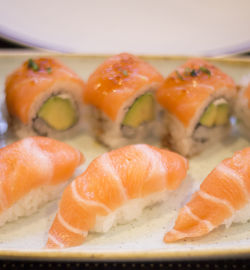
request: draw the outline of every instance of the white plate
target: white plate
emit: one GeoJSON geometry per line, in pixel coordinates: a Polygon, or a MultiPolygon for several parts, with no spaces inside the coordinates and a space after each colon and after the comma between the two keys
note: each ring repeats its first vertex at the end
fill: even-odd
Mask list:
{"type": "MultiPolygon", "coordinates": [[[[90,233],[85,243],[77,247],[56,251],[48,251],[43,249],[46,242],[47,233],[56,211],[57,200],[48,204],[37,213],[29,217],[22,218],[15,222],[7,224],[0,229],[0,257],[23,258],[31,258],[67,260],[134,260],[138,259],[145,260],[159,259],[164,260],[199,258],[204,257],[208,258],[223,257],[237,257],[241,255],[249,255],[250,249],[250,223],[242,224],[235,224],[227,230],[223,225],[206,236],[198,239],[169,244],[163,243],[163,236],[170,227],[177,212],[173,209],[167,212],[165,204],[157,205],[144,211],[141,217],[127,225],[120,225],[105,234],[96,234],[90,233]]],[[[184,184],[176,193],[180,204],[187,200],[192,190],[197,187],[215,165],[225,158],[231,156],[234,151],[250,146],[250,142],[241,137],[235,132],[226,140],[222,143],[218,143],[200,155],[191,159],[189,174],[184,184]]],[[[73,69],[86,80],[89,75],[104,59],[103,57],[56,55],[60,60],[73,69]]],[[[107,151],[104,147],[96,143],[94,139],[85,134],[80,134],[67,142],[81,150],[87,158],[87,164],[96,156],[107,151]]],[[[213,62],[238,81],[244,75],[250,72],[250,60],[220,59],[213,62]]],[[[0,89],[4,89],[5,77],[26,59],[34,56],[30,54],[21,54],[17,55],[3,54],[0,58],[0,89]]],[[[146,60],[156,67],[165,75],[184,62],[185,58],[146,58],[146,60]]],[[[1,145],[11,142],[14,138],[9,134],[0,139],[1,145]]]]}
{"type": "Polygon", "coordinates": [[[249,33],[250,21],[249,11],[250,5],[249,0],[225,0],[221,1],[215,0],[204,1],[196,0],[183,1],[161,0],[128,0],[124,1],[114,0],[80,0],[66,1],[56,0],[52,1],[48,0],[39,1],[27,0],[22,1],[16,0],[0,0],[0,35],[11,40],[33,47],[42,48],[55,51],[94,54],[113,54],[125,51],[137,54],[164,55],[218,55],[233,54],[250,50],[250,37],[249,33]]]}

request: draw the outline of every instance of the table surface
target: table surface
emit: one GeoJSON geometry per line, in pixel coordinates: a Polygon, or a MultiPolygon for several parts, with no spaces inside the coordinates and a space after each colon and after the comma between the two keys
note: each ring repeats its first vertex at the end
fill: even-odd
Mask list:
{"type": "MultiPolygon", "coordinates": [[[[139,262],[133,261],[115,262],[102,262],[104,261],[96,262],[65,262],[51,261],[47,262],[41,261],[27,261],[21,260],[21,261],[9,258],[11,259],[4,259],[0,260],[0,269],[57,269],[92,269],[114,269],[112,270],[121,269],[186,269],[250,269],[250,259],[245,258],[233,259],[201,260],[175,261],[157,261],[139,262]]],[[[7,50],[12,49],[16,50],[21,49],[31,49],[26,47],[6,40],[0,37],[0,50],[7,50]]],[[[241,56],[249,56],[250,52],[239,55],[241,56]]]]}

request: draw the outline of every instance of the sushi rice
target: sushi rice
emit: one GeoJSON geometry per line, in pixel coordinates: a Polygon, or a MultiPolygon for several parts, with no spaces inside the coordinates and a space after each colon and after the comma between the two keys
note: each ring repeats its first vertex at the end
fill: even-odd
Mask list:
{"type": "Polygon", "coordinates": [[[0,226],[3,226],[5,223],[17,220],[21,217],[28,216],[38,211],[44,204],[56,199],[59,198],[64,188],[66,187],[67,183],[63,183],[61,184],[52,186],[50,185],[40,187],[30,191],[30,192],[20,199],[9,208],[4,211],[0,214],[0,226]]]}

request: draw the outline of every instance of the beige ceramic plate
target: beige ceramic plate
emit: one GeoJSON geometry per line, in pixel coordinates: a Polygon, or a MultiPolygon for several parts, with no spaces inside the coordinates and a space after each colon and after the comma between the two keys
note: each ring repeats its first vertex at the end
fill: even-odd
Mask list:
{"type": "MultiPolygon", "coordinates": [[[[207,236],[199,239],[169,244],[163,243],[164,233],[170,228],[176,214],[175,206],[169,212],[164,204],[155,206],[145,210],[143,214],[138,220],[126,225],[120,225],[105,234],[89,234],[85,243],[81,246],[63,250],[46,250],[42,248],[45,244],[48,230],[56,211],[57,201],[48,204],[37,213],[33,215],[8,224],[0,229],[0,257],[4,257],[28,259],[32,258],[66,260],[146,260],[159,259],[164,260],[179,259],[227,257],[236,257],[250,254],[250,223],[242,224],[235,224],[228,229],[223,226],[215,230],[207,236]]],[[[230,137],[222,143],[218,143],[200,155],[190,160],[190,168],[188,178],[175,196],[178,201],[178,206],[187,200],[192,190],[196,188],[213,167],[223,159],[230,156],[235,151],[250,145],[249,141],[239,136],[235,130],[230,137]]],[[[55,55],[62,61],[73,69],[86,80],[91,72],[103,61],[105,57],[76,55],[55,55]]],[[[250,72],[250,61],[239,59],[215,59],[212,61],[229,74],[238,82],[242,76],[250,72]]],[[[87,164],[97,155],[107,150],[98,144],[88,135],[80,134],[67,142],[81,150],[87,156],[87,164]]],[[[25,60],[33,56],[33,54],[0,54],[0,87],[3,91],[6,76],[25,60]]],[[[145,59],[156,67],[165,76],[176,67],[187,59],[180,57],[162,57],[155,58],[149,57],[145,59]]],[[[1,136],[0,142],[1,146],[14,140],[12,134],[1,136]]]]}

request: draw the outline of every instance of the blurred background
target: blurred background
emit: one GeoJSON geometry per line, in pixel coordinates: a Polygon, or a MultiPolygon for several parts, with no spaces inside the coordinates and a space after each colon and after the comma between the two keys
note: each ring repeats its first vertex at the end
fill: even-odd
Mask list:
{"type": "Polygon", "coordinates": [[[182,0],[85,0],[73,0],[69,1],[51,0],[36,1],[30,0],[0,0],[0,45],[14,47],[16,43],[20,45],[54,51],[90,54],[114,54],[124,51],[142,55],[146,54],[153,55],[194,55],[217,56],[242,53],[250,51],[250,18],[249,14],[250,6],[250,0],[211,0],[207,1],[193,0],[186,1],[182,0]]]}

